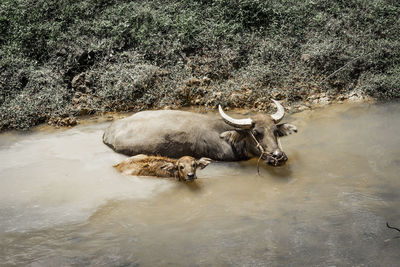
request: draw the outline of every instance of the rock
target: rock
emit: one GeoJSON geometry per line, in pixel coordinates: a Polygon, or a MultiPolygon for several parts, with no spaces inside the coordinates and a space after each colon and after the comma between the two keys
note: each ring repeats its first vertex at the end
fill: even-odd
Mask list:
{"type": "Polygon", "coordinates": [[[69,117],[62,119],[60,122],[60,126],[73,126],[77,125],[77,119],[73,117],[69,117]]]}
{"type": "Polygon", "coordinates": [[[78,124],[78,120],[74,117],[64,117],[66,118],[58,117],[51,117],[48,123],[49,125],[53,125],[57,128],[62,127],[70,127],[75,126],[78,124]]]}
{"type": "Polygon", "coordinates": [[[307,100],[312,101],[318,98],[319,97],[315,94],[313,94],[309,96],[308,95],[307,100]]]}
{"type": "Polygon", "coordinates": [[[321,106],[326,105],[330,103],[330,98],[328,96],[324,95],[320,95],[319,97],[314,99],[312,102],[313,105],[316,105],[321,106]]]}
{"type": "Polygon", "coordinates": [[[310,108],[308,106],[302,105],[296,105],[295,108],[297,111],[302,111],[307,110],[310,108]]]}
{"type": "Polygon", "coordinates": [[[347,98],[343,95],[338,95],[337,97],[337,101],[343,101],[347,98]]]}
{"type": "Polygon", "coordinates": [[[210,84],[211,83],[211,79],[206,76],[201,79],[195,78],[191,78],[185,81],[186,88],[187,87],[204,86],[206,86],[210,84]]]}
{"type": "Polygon", "coordinates": [[[353,91],[349,93],[348,98],[349,101],[352,102],[356,102],[354,103],[361,102],[364,100],[364,97],[361,91],[357,90],[353,90],[353,91]]]}
{"type": "Polygon", "coordinates": [[[190,79],[185,81],[185,85],[189,87],[196,86],[197,86],[201,85],[202,81],[200,79],[196,78],[192,78],[190,79]]]}
{"type": "Polygon", "coordinates": [[[276,100],[281,100],[285,98],[285,97],[282,93],[278,91],[275,91],[271,93],[271,98],[275,99],[276,100]]]}
{"type": "Polygon", "coordinates": [[[89,109],[86,108],[81,106],[82,105],[79,105],[76,110],[77,110],[79,115],[82,116],[89,115],[90,113],[89,109]]]}

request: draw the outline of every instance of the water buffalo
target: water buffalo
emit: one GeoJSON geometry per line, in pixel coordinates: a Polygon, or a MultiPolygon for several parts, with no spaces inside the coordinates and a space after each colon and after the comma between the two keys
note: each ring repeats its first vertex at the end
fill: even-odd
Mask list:
{"type": "Polygon", "coordinates": [[[196,174],[196,170],[199,166],[202,169],[206,167],[212,160],[204,157],[199,160],[189,156],[185,156],[178,159],[173,159],[160,156],[150,156],[141,154],[126,159],[118,164],[113,166],[120,172],[127,175],[149,176],[166,177],[174,177],[181,181],[193,182],[197,177],[196,174]]]}
{"type": "Polygon", "coordinates": [[[288,158],[282,150],[279,140],[280,137],[297,132],[296,126],[285,123],[278,124],[284,116],[284,109],[279,102],[272,100],[278,109],[274,115],[258,114],[246,119],[237,119],[227,116],[219,105],[219,116],[201,114],[183,111],[169,110],[145,111],[137,113],[127,118],[115,121],[106,129],[102,141],[116,151],[128,155],[146,154],[153,155],[159,155],[176,158],[188,155],[196,158],[205,157],[221,161],[236,161],[245,160],[255,157],[261,157],[268,165],[277,166],[284,164],[288,158]]]}

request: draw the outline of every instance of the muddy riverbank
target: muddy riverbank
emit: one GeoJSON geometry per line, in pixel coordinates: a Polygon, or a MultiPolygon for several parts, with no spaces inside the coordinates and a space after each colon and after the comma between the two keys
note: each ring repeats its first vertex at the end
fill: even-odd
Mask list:
{"type": "MultiPolygon", "coordinates": [[[[278,101],[284,105],[286,114],[293,114],[308,110],[314,110],[329,107],[327,106],[335,105],[372,104],[377,103],[377,100],[360,92],[354,91],[347,94],[329,95],[329,97],[326,93],[312,94],[308,95],[305,101],[295,102],[291,103],[285,99],[278,101]]],[[[51,119],[46,123],[39,125],[34,128],[43,129],[50,127],[59,128],[70,128],[81,124],[85,125],[87,124],[111,121],[123,118],[146,109],[142,106],[130,111],[120,112],[109,112],[99,113],[93,112],[93,115],[77,116],[66,116],[63,118],[59,117],[51,119]]],[[[224,110],[231,110],[240,113],[256,112],[271,113],[271,114],[275,112],[275,107],[269,99],[263,98],[262,100],[258,100],[255,105],[246,108],[250,104],[244,103],[225,107],[224,110]]],[[[168,105],[164,106],[158,109],[166,109],[186,110],[203,113],[216,111],[218,106],[210,105],[196,105],[196,101],[193,101],[190,106],[168,105]]]]}

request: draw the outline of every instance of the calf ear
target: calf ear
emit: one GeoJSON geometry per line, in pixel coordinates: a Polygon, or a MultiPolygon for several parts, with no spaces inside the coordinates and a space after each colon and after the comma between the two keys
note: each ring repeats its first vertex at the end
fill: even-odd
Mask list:
{"type": "Polygon", "coordinates": [[[278,124],[277,127],[278,136],[282,137],[283,136],[289,135],[297,132],[297,127],[291,124],[285,123],[281,124],[278,124]]]}
{"type": "Polygon", "coordinates": [[[168,162],[170,163],[167,163],[161,166],[161,169],[169,171],[177,170],[177,166],[175,164],[168,162]]]}
{"type": "Polygon", "coordinates": [[[220,134],[220,138],[221,138],[232,144],[240,142],[245,136],[246,136],[244,131],[239,131],[233,130],[231,131],[226,131],[220,134]]]}
{"type": "Polygon", "coordinates": [[[210,163],[211,163],[212,160],[209,158],[202,157],[202,158],[197,161],[196,162],[199,168],[200,167],[202,169],[203,169],[210,163]]]}

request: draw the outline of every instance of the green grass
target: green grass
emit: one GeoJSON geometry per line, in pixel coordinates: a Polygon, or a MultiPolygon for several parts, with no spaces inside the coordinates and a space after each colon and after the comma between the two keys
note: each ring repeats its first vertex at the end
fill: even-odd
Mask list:
{"type": "Polygon", "coordinates": [[[25,129],[56,117],[66,117],[110,111],[135,110],[168,106],[203,105],[214,106],[220,103],[234,107],[258,108],[267,105],[271,96],[286,100],[285,105],[306,102],[309,95],[316,93],[326,93],[332,97],[356,90],[378,99],[386,100],[400,98],[400,40],[398,36],[400,29],[400,2],[393,0],[349,0],[345,1],[311,0],[219,0],[211,1],[167,0],[118,1],[114,0],[3,0],[0,4],[0,129],[25,129]],[[187,84],[189,79],[198,79],[197,83],[187,84]]]}

